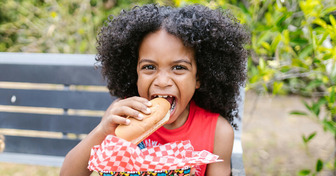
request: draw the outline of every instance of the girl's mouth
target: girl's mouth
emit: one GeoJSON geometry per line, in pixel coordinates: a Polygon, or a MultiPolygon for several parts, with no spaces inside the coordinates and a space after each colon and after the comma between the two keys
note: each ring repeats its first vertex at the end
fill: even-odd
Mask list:
{"type": "Polygon", "coordinates": [[[176,106],[176,98],[174,96],[168,95],[154,95],[150,98],[154,99],[155,98],[161,97],[159,98],[164,98],[171,104],[170,113],[172,114],[176,106]]]}

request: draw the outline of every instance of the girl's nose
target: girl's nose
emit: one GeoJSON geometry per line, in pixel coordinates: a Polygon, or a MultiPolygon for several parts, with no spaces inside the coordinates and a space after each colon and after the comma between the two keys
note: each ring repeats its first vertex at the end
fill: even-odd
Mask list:
{"type": "Polygon", "coordinates": [[[153,83],[155,87],[156,86],[162,88],[168,87],[173,85],[173,82],[171,78],[168,73],[163,72],[159,72],[161,73],[158,73],[153,83]]]}

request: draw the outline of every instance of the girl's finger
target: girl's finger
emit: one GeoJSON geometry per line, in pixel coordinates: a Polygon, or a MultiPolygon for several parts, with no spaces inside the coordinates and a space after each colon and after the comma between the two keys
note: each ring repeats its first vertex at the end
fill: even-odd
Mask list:
{"type": "Polygon", "coordinates": [[[122,103],[127,102],[125,103],[131,102],[135,103],[138,102],[143,104],[147,106],[148,107],[150,107],[152,105],[150,101],[145,98],[136,96],[132,97],[121,100],[119,101],[122,103]]]}
{"type": "Polygon", "coordinates": [[[112,115],[110,118],[112,119],[112,123],[116,124],[129,125],[130,124],[130,120],[124,117],[119,116],[115,115],[112,115]]]}
{"type": "MultiPolygon", "coordinates": [[[[145,104],[147,102],[143,101],[136,101],[140,99],[124,99],[126,100],[121,100],[116,107],[118,107],[119,108],[115,108],[114,111],[117,114],[123,115],[120,113],[127,113],[128,110],[131,110],[129,109],[125,109],[125,107],[127,107],[135,110],[144,114],[150,114],[151,112],[149,108],[151,106],[149,106],[145,104]]],[[[133,111],[132,114],[126,114],[124,115],[129,115],[136,118],[139,115],[134,113],[133,111]]]]}
{"type": "Polygon", "coordinates": [[[144,117],[144,115],[140,112],[139,111],[132,108],[130,107],[124,106],[122,107],[117,110],[116,109],[116,114],[120,115],[121,116],[127,117],[128,116],[135,118],[139,120],[142,120],[144,117]]]}

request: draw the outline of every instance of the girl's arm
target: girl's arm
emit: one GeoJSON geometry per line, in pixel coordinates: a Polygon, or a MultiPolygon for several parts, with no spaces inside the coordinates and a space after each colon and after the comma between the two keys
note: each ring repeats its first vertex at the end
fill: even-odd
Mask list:
{"type": "Polygon", "coordinates": [[[87,168],[90,156],[91,148],[95,145],[99,145],[104,140],[106,136],[110,134],[115,135],[115,128],[120,124],[128,124],[131,122],[124,117],[130,116],[142,120],[143,117],[142,114],[150,114],[149,106],[151,106],[150,102],[146,99],[139,97],[132,97],[125,99],[121,100],[119,99],[112,103],[106,111],[101,121],[96,128],[89,133],[87,137],[86,137],[67,154],[63,163],[61,170],[60,175],[65,176],[88,176],[92,173],[87,168]]]}
{"type": "Polygon", "coordinates": [[[98,125],[95,129],[90,132],[86,138],[85,138],[67,154],[63,163],[60,174],[62,176],[77,176],[75,175],[82,176],[89,176],[92,172],[87,169],[89,157],[90,157],[91,148],[95,145],[99,145],[105,138],[106,136],[102,131],[100,126],[98,125]]]}
{"type": "Polygon", "coordinates": [[[219,116],[216,127],[214,144],[214,148],[213,153],[219,156],[219,159],[223,159],[225,161],[223,162],[213,163],[208,165],[207,167],[206,174],[208,176],[229,176],[231,173],[231,163],[230,165],[231,160],[232,148],[233,150],[234,133],[233,128],[227,120],[221,116],[219,116]]]}

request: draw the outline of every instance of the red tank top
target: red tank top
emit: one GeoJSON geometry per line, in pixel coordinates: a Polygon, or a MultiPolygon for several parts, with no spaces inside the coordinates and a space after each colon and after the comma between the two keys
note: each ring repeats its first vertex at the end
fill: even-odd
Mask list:
{"type": "MultiPolygon", "coordinates": [[[[193,146],[195,151],[207,150],[212,153],[214,146],[214,140],[216,125],[219,114],[217,113],[213,113],[197,106],[194,101],[190,101],[190,108],[188,118],[186,122],[180,128],[170,130],[162,127],[155,132],[143,141],[145,146],[148,147],[160,145],[171,142],[189,140],[193,146]]],[[[205,174],[206,166],[207,165],[204,165],[196,167],[196,176],[202,176],[205,174]]]]}

